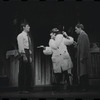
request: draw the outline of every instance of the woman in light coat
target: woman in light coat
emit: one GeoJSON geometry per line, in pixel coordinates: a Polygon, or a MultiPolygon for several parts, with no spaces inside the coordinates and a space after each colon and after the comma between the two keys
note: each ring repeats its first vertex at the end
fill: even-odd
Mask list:
{"type": "Polygon", "coordinates": [[[52,54],[52,58],[51,56],[53,67],[53,71],[57,82],[58,84],[61,80],[61,73],[65,74],[64,75],[64,80],[67,80],[68,87],[70,86],[69,75],[69,74],[72,75],[71,72],[71,68],[72,70],[73,65],[72,61],[67,49],[67,45],[69,45],[73,44],[73,40],[74,41],[72,37],[67,35],[66,32],[62,32],[62,34],[57,28],[53,28],[55,29],[52,29],[51,35],[50,33],[51,39],[49,41],[49,46],[44,48],[43,52],[45,55],[49,55],[52,54]]]}

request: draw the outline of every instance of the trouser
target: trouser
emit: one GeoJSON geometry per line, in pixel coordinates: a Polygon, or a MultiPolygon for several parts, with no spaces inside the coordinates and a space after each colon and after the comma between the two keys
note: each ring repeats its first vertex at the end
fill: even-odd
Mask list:
{"type": "Polygon", "coordinates": [[[61,83],[62,79],[62,73],[54,73],[56,84],[59,85],[61,83]]]}
{"type": "Polygon", "coordinates": [[[67,90],[68,89],[70,88],[70,83],[68,71],[66,70],[67,71],[63,71],[64,81],[65,85],[67,85],[67,90]],[[66,83],[67,80],[67,84],[66,83]]]}
{"type": "Polygon", "coordinates": [[[18,80],[18,84],[20,91],[24,90],[28,90],[28,92],[31,88],[31,82],[32,74],[31,70],[32,72],[31,68],[31,64],[29,60],[30,54],[29,55],[29,50],[25,49],[25,53],[28,60],[28,62],[24,62],[22,56],[19,60],[19,71],[18,80]]]}
{"type": "Polygon", "coordinates": [[[88,87],[89,82],[88,81],[88,75],[87,74],[85,75],[80,76],[80,88],[83,89],[87,89],[88,87]]]}
{"type": "Polygon", "coordinates": [[[57,91],[57,92],[61,90],[61,85],[62,77],[62,73],[54,73],[54,80],[53,89],[52,87],[53,91],[57,91]]]}
{"type": "Polygon", "coordinates": [[[67,71],[62,71],[62,73],[54,73],[55,78],[56,82],[57,83],[53,86],[56,87],[53,89],[60,90],[60,84],[62,81],[64,76],[64,85],[65,89],[70,89],[70,83],[68,71],[66,70],[67,71]],[[67,84],[66,82],[67,80],[67,84]]]}

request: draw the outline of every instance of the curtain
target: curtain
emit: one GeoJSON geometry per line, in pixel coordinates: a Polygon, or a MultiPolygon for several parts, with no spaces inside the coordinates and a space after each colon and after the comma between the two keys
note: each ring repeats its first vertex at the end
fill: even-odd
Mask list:
{"type": "Polygon", "coordinates": [[[34,54],[35,60],[35,70],[34,68],[35,72],[35,85],[46,85],[51,84],[52,80],[52,69],[51,56],[47,56],[43,54],[43,49],[36,49],[35,52],[35,56],[34,54]]]}

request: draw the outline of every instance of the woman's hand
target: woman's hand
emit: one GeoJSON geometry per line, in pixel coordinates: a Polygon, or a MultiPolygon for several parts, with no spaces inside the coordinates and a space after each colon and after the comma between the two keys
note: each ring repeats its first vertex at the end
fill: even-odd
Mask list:
{"type": "Polygon", "coordinates": [[[45,49],[45,46],[43,45],[41,45],[36,48],[41,48],[45,49]]]}
{"type": "Polygon", "coordinates": [[[74,41],[73,44],[76,49],[77,46],[77,42],[74,41]]]}
{"type": "Polygon", "coordinates": [[[69,38],[69,37],[66,32],[62,31],[64,37],[65,36],[68,40],[69,38]]]}

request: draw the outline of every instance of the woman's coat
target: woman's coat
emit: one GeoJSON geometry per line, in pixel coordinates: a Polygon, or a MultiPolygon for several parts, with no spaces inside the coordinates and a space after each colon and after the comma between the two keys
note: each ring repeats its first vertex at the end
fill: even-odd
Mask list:
{"type": "Polygon", "coordinates": [[[69,39],[65,38],[62,34],[57,34],[59,35],[56,35],[55,41],[54,39],[50,39],[49,42],[49,47],[46,47],[45,51],[44,49],[43,52],[45,55],[49,55],[52,54],[51,60],[52,59],[54,73],[61,73],[63,71],[68,70],[69,73],[71,73],[71,69],[73,66],[72,61],[67,49],[67,45],[69,45],[73,44],[73,38],[69,36],[69,39]]]}

